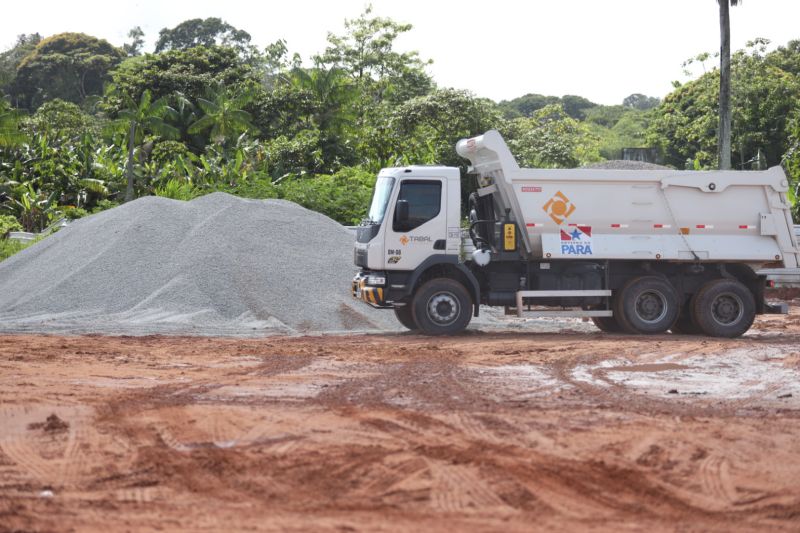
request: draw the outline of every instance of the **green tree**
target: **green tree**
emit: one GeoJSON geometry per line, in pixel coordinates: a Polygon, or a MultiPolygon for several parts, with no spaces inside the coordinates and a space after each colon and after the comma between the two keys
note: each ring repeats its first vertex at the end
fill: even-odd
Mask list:
{"type": "Polygon", "coordinates": [[[76,138],[83,134],[92,132],[95,128],[96,122],[92,117],[83,111],[75,104],[58,99],[54,99],[43,104],[28,121],[28,127],[35,132],[57,137],[62,136],[76,138]]]}
{"type": "Polygon", "coordinates": [[[233,136],[244,132],[257,133],[257,129],[252,123],[252,115],[243,108],[252,101],[255,95],[253,90],[245,87],[230,89],[218,83],[208,89],[206,98],[197,98],[197,104],[205,114],[187,129],[190,134],[196,134],[210,130],[210,140],[217,144],[223,144],[233,136]]]}
{"type": "Polygon", "coordinates": [[[123,59],[124,52],[105,41],[82,33],[63,33],[46,38],[39,42],[32,51],[20,62],[15,79],[11,87],[12,96],[18,100],[19,106],[33,110],[45,102],[57,98],[78,104],[83,103],[87,96],[103,94],[103,84],[107,81],[109,71],[123,59]]]}
{"type": "Polygon", "coordinates": [[[107,95],[103,103],[103,108],[112,116],[125,105],[123,100],[127,97],[135,101],[141,97],[145,90],[150,91],[154,100],[180,93],[192,102],[205,95],[207,88],[219,82],[227,86],[238,86],[253,78],[252,68],[243,61],[233,49],[215,46],[209,47],[199,46],[186,50],[176,50],[130,58],[121,63],[112,73],[113,83],[117,89],[114,94],[107,95]]]}
{"type": "Polygon", "coordinates": [[[412,30],[412,25],[399,23],[389,18],[371,16],[373,8],[369,5],[357,19],[345,20],[345,31],[343,35],[328,34],[328,46],[324,53],[314,58],[317,64],[341,68],[352,76],[369,97],[364,105],[372,105],[387,100],[398,102],[427,93],[432,87],[432,81],[423,68],[432,62],[421,60],[417,51],[407,52],[397,52],[394,47],[397,37],[412,30]]]}
{"type": "MultiPolygon", "coordinates": [[[[791,117],[800,97],[800,77],[775,67],[774,52],[766,54],[767,41],[761,39],[748,43],[747,49],[736,52],[731,59],[732,79],[732,154],[739,168],[743,168],[761,150],[770,166],[778,164],[787,147],[787,119],[791,117]]],[[[682,168],[687,159],[695,161],[698,168],[715,168],[718,162],[719,70],[715,69],[682,86],[667,96],[652,117],[647,136],[649,145],[661,147],[667,163],[682,168]]],[[[783,62],[788,59],[783,51],[783,62]]]]}
{"type": "Polygon", "coordinates": [[[655,97],[650,97],[640,93],[634,93],[624,99],[622,105],[626,107],[644,111],[657,107],[660,103],[660,99],[655,97]]]}
{"type": "Polygon", "coordinates": [[[134,153],[137,145],[140,145],[146,133],[152,133],[165,138],[174,138],[178,136],[178,129],[164,121],[165,116],[174,116],[175,110],[169,106],[166,97],[153,101],[150,93],[146,89],[137,103],[128,97],[125,97],[127,107],[119,111],[116,125],[121,129],[127,130],[127,160],[125,168],[125,174],[127,182],[125,197],[125,202],[133,200],[135,192],[134,153]]]}
{"type": "Polygon", "coordinates": [[[123,44],[123,52],[129,57],[133,57],[141,55],[144,44],[144,33],[140,26],[136,26],[127,33],[132,42],[123,44]]]}
{"type": "Polygon", "coordinates": [[[717,0],[719,5],[721,46],[720,47],[720,73],[719,96],[718,165],[721,170],[731,169],[731,124],[732,116],[730,96],[731,92],[731,64],[730,41],[730,23],[729,6],[737,6],[740,0],[717,0]]]}
{"type": "Polygon", "coordinates": [[[241,54],[246,55],[253,52],[253,48],[250,44],[251,38],[250,34],[245,31],[237,29],[219,18],[212,17],[204,19],[197,18],[184,21],[172,29],[166,28],[161,30],[155,48],[155,53],[171,50],[184,50],[200,46],[208,47],[221,46],[235,49],[241,54]]]}
{"type": "Polygon", "coordinates": [[[531,117],[537,111],[549,105],[560,104],[566,113],[573,118],[580,120],[584,120],[588,111],[598,105],[583,97],[572,95],[565,95],[561,97],[551,96],[547,96],[539,94],[527,94],[509,101],[501,101],[499,105],[503,112],[506,118],[527,117],[531,117]]]}
{"type": "Polygon", "coordinates": [[[652,114],[635,108],[635,107],[617,106],[598,106],[588,111],[585,124],[593,134],[599,139],[599,147],[600,155],[607,159],[620,159],[623,148],[638,147],[647,147],[646,135],[652,114]]]}
{"type": "Polygon", "coordinates": [[[21,62],[28,54],[32,52],[36,45],[41,41],[41,36],[37,33],[32,34],[22,34],[18,36],[15,45],[10,49],[0,53],[0,93],[7,92],[16,75],[17,68],[21,62]]]}
{"type": "Polygon", "coordinates": [[[791,184],[789,198],[793,205],[793,215],[795,223],[800,223],[800,119],[800,107],[795,112],[789,125],[789,129],[790,133],[788,143],[788,148],[783,160],[784,167],[788,172],[791,184]]]}
{"type": "Polygon", "coordinates": [[[536,111],[548,105],[559,103],[560,99],[557,97],[531,93],[509,100],[500,101],[499,106],[502,110],[506,118],[529,117],[536,111]]]}
{"type": "Polygon", "coordinates": [[[553,104],[536,111],[531,118],[518,118],[508,122],[503,128],[510,149],[521,166],[547,168],[573,168],[586,163],[599,160],[598,141],[589,131],[587,127],[568,115],[559,104],[553,104]]]}
{"type": "Polygon", "coordinates": [[[455,152],[454,147],[456,142],[462,138],[473,136],[499,126],[500,114],[495,104],[487,99],[478,98],[466,91],[451,89],[439,89],[427,95],[412,99],[397,107],[392,114],[389,130],[399,136],[394,147],[394,160],[385,163],[414,164],[443,164],[455,166],[463,166],[464,162],[455,152]]]}
{"type": "Polygon", "coordinates": [[[356,117],[354,107],[358,94],[357,88],[346,72],[338,68],[323,69],[318,67],[309,69],[295,68],[291,73],[288,80],[296,91],[309,94],[314,101],[306,118],[306,124],[318,130],[324,165],[328,171],[335,171],[339,166],[355,164],[354,146],[350,141],[356,117]]]}

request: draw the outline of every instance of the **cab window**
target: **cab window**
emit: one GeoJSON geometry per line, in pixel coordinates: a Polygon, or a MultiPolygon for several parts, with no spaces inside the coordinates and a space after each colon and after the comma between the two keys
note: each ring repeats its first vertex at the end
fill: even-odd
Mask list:
{"type": "Polygon", "coordinates": [[[398,232],[408,232],[435,218],[440,212],[441,206],[442,183],[438,181],[421,181],[407,180],[402,183],[398,196],[398,200],[407,200],[409,209],[409,216],[407,221],[398,221],[396,215],[393,221],[393,231],[398,232]]]}

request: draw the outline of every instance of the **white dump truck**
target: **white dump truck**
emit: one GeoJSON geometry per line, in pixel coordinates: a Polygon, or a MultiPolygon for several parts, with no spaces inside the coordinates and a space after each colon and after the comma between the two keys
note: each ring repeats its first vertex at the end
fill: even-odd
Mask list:
{"type": "Polygon", "coordinates": [[[787,199],[788,181],[780,166],[764,171],[718,171],[551,169],[521,169],[498,132],[492,131],[457,143],[457,153],[471,162],[469,178],[477,180],[477,191],[468,197],[468,237],[462,239],[461,177],[458,167],[416,166],[382,169],[378,176],[368,216],[358,228],[353,259],[361,270],[352,282],[353,295],[374,307],[393,310],[404,327],[428,334],[454,334],[464,329],[482,305],[502,306],[514,314],[589,317],[603,331],[651,334],[669,331],[735,338],[749,329],[756,314],[786,312],[786,306],[770,305],[764,299],[766,279],[755,272],[763,268],[797,268],[800,256],[787,199]]]}

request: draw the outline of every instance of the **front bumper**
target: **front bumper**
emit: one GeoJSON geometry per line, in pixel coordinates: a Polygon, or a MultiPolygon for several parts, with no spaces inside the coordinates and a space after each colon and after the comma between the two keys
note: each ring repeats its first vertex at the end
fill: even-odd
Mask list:
{"type": "Polygon", "coordinates": [[[393,306],[387,305],[385,300],[386,292],[384,287],[367,286],[367,274],[363,272],[359,272],[353,279],[351,288],[353,297],[361,300],[376,308],[389,308],[393,306]]]}

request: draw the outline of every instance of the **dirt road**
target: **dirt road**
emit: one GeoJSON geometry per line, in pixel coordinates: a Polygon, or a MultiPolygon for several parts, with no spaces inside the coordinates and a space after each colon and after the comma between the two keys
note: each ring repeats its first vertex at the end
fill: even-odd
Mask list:
{"type": "Polygon", "coordinates": [[[763,317],[745,339],[725,340],[669,335],[641,338],[566,330],[558,334],[473,332],[456,338],[432,339],[414,335],[278,338],[255,340],[158,337],[108,337],[0,336],[0,531],[244,530],[466,530],[527,531],[539,529],[629,530],[800,530],[800,307],[789,317],[763,317]]]}

